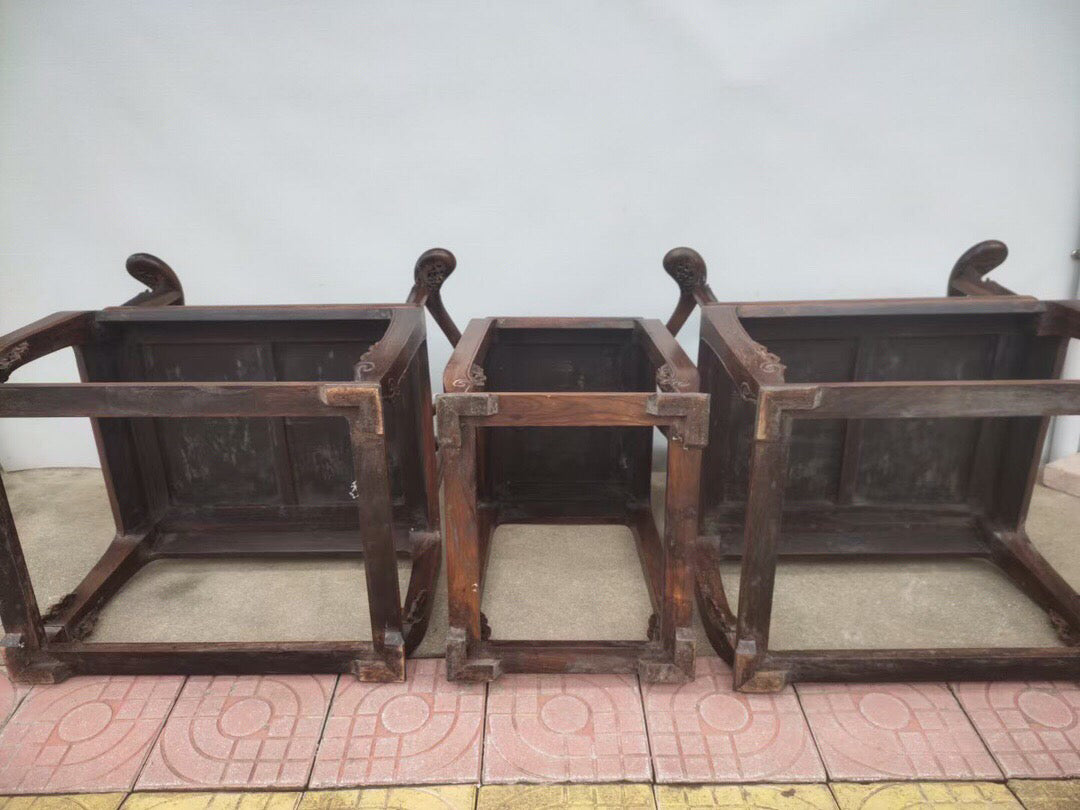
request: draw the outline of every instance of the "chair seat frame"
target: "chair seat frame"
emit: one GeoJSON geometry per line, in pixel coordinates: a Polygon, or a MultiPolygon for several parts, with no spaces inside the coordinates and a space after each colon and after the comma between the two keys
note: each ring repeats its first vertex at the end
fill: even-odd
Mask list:
{"type": "Polygon", "coordinates": [[[445,370],[443,392],[436,404],[441,476],[444,498],[449,594],[448,677],[456,681],[489,681],[504,673],[636,673],[649,682],[685,682],[693,677],[692,593],[691,556],[696,531],[701,452],[706,441],[707,399],[697,391],[697,373],[686,355],[659,321],[633,318],[488,318],[471,321],[445,370]],[[496,639],[480,607],[496,527],[505,523],[625,524],[634,536],[653,612],[642,641],[496,639]],[[664,531],[659,533],[649,500],[653,427],[659,427],[668,440],[664,531]],[[595,383],[611,366],[605,361],[590,367],[588,351],[606,340],[606,351],[634,350],[636,359],[621,374],[627,390],[595,383]],[[510,354],[502,367],[491,356],[494,347],[510,344],[526,347],[535,364],[510,354]],[[602,469],[607,477],[588,485],[567,485],[567,477],[593,475],[602,469]],[[516,430],[521,443],[503,442],[498,431],[516,430]],[[549,386],[542,381],[563,372],[565,384],[549,386]],[[515,386],[501,387],[499,376],[515,378],[515,386]],[[615,429],[602,437],[595,428],[615,429]]]}

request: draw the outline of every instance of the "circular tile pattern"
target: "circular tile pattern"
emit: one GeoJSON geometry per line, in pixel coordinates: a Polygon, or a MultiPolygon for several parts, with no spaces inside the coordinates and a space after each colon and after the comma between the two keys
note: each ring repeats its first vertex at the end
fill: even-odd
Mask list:
{"type": "Polygon", "coordinates": [[[266,700],[255,698],[245,698],[233,704],[222,715],[220,721],[220,729],[226,735],[232,737],[246,737],[266,727],[272,716],[272,708],[266,700]]]}
{"type": "Polygon", "coordinates": [[[533,674],[505,674],[489,685],[484,743],[483,780],[487,783],[550,782],[610,782],[647,781],[650,777],[647,740],[637,679],[621,675],[533,674]]]}
{"type": "Polygon", "coordinates": [[[941,683],[825,684],[809,683],[796,686],[800,700],[831,779],[836,781],[963,780],[1000,779],[1001,774],[949,687],[941,683]]]}
{"type": "Polygon", "coordinates": [[[589,707],[579,698],[573,695],[563,694],[552,698],[543,705],[540,715],[541,719],[546,727],[559,734],[570,734],[578,732],[585,728],[589,718],[589,707]]]}
{"type": "Polygon", "coordinates": [[[858,704],[860,711],[864,718],[872,724],[881,728],[892,730],[898,730],[906,727],[911,719],[911,712],[904,702],[893,696],[879,692],[871,692],[861,698],[858,704]]]}
{"type": "Polygon", "coordinates": [[[113,712],[107,704],[100,702],[92,702],[81,705],[64,715],[57,726],[57,734],[65,743],[74,743],[89,739],[101,733],[113,718],[113,712]]]}
{"type": "Polygon", "coordinates": [[[1032,681],[1027,682],[961,683],[954,687],[963,706],[1007,778],[1032,779],[1064,779],[1080,777],[1080,681],[1032,681]]]}
{"type": "Polygon", "coordinates": [[[402,695],[392,699],[385,704],[380,715],[383,726],[392,734],[404,734],[412,732],[422,727],[428,720],[430,716],[430,711],[426,701],[415,695],[402,695]]]}
{"type": "Polygon", "coordinates": [[[699,712],[703,720],[715,729],[728,732],[734,732],[743,729],[749,721],[750,715],[744,704],[731,695],[717,693],[705,697],[699,705],[699,712]]]}
{"type": "Polygon", "coordinates": [[[722,782],[785,782],[824,781],[825,773],[816,751],[793,689],[789,686],[777,694],[738,694],[732,690],[732,670],[719,658],[700,656],[695,663],[695,680],[685,684],[645,684],[644,706],[648,724],[653,765],[657,782],[705,783],[722,782]]]}
{"type": "Polygon", "coordinates": [[[1030,690],[1020,694],[1017,700],[1018,707],[1027,717],[1044,726],[1052,728],[1065,728],[1072,724],[1074,719],[1072,710],[1065,702],[1058,697],[1043,691],[1030,690]]]}
{"type": "Polygon", "coordinates": [[[305,786],[312,765],[336,678],[325,675],[250,675],[246,676],[194,676],[188,679],[136,785],[138,790],[167,790],[205,787],[246,788],[292,788],[305,786]]]}
{"type": "Polygon", "coordinates": [[[480,758],[485,685],[447,682],[445,661],[438,659],[410,659],[405,682],[365,683],[350,677],[341,677],[319,745],[308,787],[317,789],[377,785],[477,783],[480,776],[480,758]]]}
{"type": "Polygon", "coordinates": [[[0,793],[68,793],[129,791],[184,681],[175,676],[82,676],[58,684],[38,686],[25,697],[0,734],[0,793]]]}

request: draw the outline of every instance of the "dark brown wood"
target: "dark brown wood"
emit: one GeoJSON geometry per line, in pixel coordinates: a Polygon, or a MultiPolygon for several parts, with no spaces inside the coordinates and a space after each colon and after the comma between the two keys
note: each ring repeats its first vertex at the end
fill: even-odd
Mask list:
{"type": "Polygon", "coordinates": [[[995,240],[987,240],[973,246],[958,259],[950,275],[947,290],[949,296],[1008,295],[1013,295],[1012,291],[993,281],[983,278],[991,271],[1002,264],[1008,257],[1008,249],[1005,243],[995,240]]]}
{"type": "Polygon", "coordinates": [[[1044,335],[1080,338],[1080,302],[1074,301],[1057,301],[1048,303],[1046,313],[1040,320],[1038,331],[1040,335],[1044,335]]]}
{"type": "Polygon", "coordinates": [[[648,681],[683,682],[693,676],[694,651],[691,628],[692,579],[690,569],[696,532],[702,448],[707,440],[707,398],[697,392],[698,376],[689,359],[659,321],[625,318],[490,318],[470,321],[444,373],[444,391],[436,405],[446,529],[450,629],[447,650],[449,678],[485,682],[504,672],[631,672],[648,681]],[[642,627],[643,640],[630,642],[578,641],[552,642],[498,639],[498,627],[489,628],[482,611],[485,574],[495,528],[507,522],[604,523],[628,525],[635,538],[655,618],[650,628],[642,627]],[[659,533],[649,504],[653,428],[662,429],[669,442],[665,531],[659,533]]]}
{"type": "Polygon", "coordinates": [[[305,674],[315,672],[333,672],[352,673],[362,680],[382,682],[403,680],[399,659],[385,655],[372,643],[345,641],[244,643],[234,642],[206,643],[141,643],[137,645],[117,643],[52,643],[49,647],[49,658],[70,673],[91,674],[174,674],[178,671],[192,675],[247,674],[305,674]]]}
{"type": "Polygon", "coordinates": [[[1008,251],[1001,242],[983,242],[963,254],[950,277],[948,299],[707,304],[703,306],[699,363],[703,390],[712,396],[711,442],[706,451],[697,555],[697,602],[711,643],[734,666],[736,687],[745,691],[772,691],[797,680],[890,680],[1076,677],[1080,663],[1080,597],[1031,545],[1023,528],[1050,416],[1080,412],[1080,381],[1060,381],[1067,340],[1080,334],[1077,302],[1044,302],[1014,294],[982,276],[1003,262],[1008,251]],[[1044,609],[1066,646],[1048,649],[894,650],[769,650],[774,579],[778,560],[937,559],[977,557],[997,564],[1019,589],[1044,609]],[[723,559],[742,559],[738,618],[729,607],[717,569],[723,559]]]}
{"type": "Polygon", "coordinates": [[[438,250],[426,252],[416,266],[416,284],[406,304],[308,306],[188,307],[177,275],[157,257],[138,253],[128,260],[128,272],[149,288],[122,306],[91,312],[60,313],[0,338],[0,382],[25,363],[63,347],[75,349],[82,382],[75,384],[5,384],[0,387],[0,417],[90,416],[117,528],[113,543],[76,589],[41,617],[5,496],[0,487],[0,604],[9,672],[17,680],[47,682],[82,673],[350,672],[373,681],[403,680],[405,655],[421,642],[430,616],[441,559],[433,416],[423,306],[428,307],[454,343],[459,337],[437,294],[455,263],[452,254],[438,250]],[[151,559],[186,558],[361,558],[365,563],[373,641],[321,643],[94,644],[89,641],[97,612],[151,559]],[[409,586],[402,601],[397,578],[397,559],[412,560],[409,586]]]}
{"type": "Polygon", "coordinates": [[[92,312],[59,312],[37,321],[0,338],[0,383],[7,381],[16,369],[35,359],[71,345],[86,342],[89,338],[94,319],[92,312]]]}
{"type": "Polygon", "coordinates": [[[421,255],[414,268],[414,288],[410,291],[407,301],[427,308],[452,345],[456,346],[462,336],[446,310],[441,298],[441,286],[456,267],[456,259],[449,251],[439,248],[433,248],[421,255]]]}
{"type": "Polygon", "coordinates": [[[672,336],[677,335],[697,304],[703,306],[717,301],[707,282],[707,268],[701,256],[691,248],[678,247],[668,251],[663,260],[664,269],[676,282],[680,289],[680,296],[675,309],[665,326],[672,336]]]}
{"type": "Polygon", "coordinates": [[[47,643],[44,625],[37,603],[5,490],[0,480],[0,570],[0,614],[5,632],[4,643],[5,659],[12,670],[28,670],[35,664],[41,650],[47,643]]]}
{"type": "Polygon", "coordinates": [[[261,417],[280,416],[345,418],[340,408],[322,400],[324,392],[350,390],[359,392],[372,403],[361,408],[368,422],[376,418],[378,392],[369,385],[343,382],[332,387],[323,384],[286,382],[218,383],[211,386],[198,383],[163,382],[147,383],[112,382],[56,384],[46,383],[22,384],[9,383],[0,389],[0,415],[7,418],[26,417],[74,417],[85,416],[119,418],[152,417],[261,417]]]}
{"type": "Polygon", "coordinates": [[[774,691],[787,682],[810,681],[863,682],[986,680],[1045,680],[1075,677],[1080,661],[1080,652],[1074,648],[915,648],[911,649],[843,650],[816,650],[771,652],[763,659],[755,685],[770,687],[756,691],[774,691]]]}
{"type": "Polygon", "coordinates": [[[184,304],[184,294],[179,278],[169,265],[154,255],[145,253],[135,253],[126,260],[126,269],[133,278],[147,286],[148,290],[137,295],[125,303],[125,306],[163,306],[184,304]]]}

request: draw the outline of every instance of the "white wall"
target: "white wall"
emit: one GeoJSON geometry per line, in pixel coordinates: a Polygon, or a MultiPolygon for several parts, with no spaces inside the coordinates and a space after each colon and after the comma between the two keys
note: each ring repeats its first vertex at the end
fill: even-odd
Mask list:
{"type": "MultiPolygon", "coordinates": [[[[128,253],[144,249],[166,258],[181,274],[191,303],[369,302],[403,297],[416,255],[432,244],[453,249],[460,264],[444,295],[458,322],[489,314],[634,314],[667,317],[676,289],[659,267],[662,254],[677,243],[696,246],[710,263],[713,289],[727,300],[942,294],[951,261],[974,241],[992,237],[1008,241],[1013,257],[995,277],[1018,290],[1053,298],[1067,295],[1080,217],[1080,4],[1074,2],[931,2],[557,3],[157,2],[8,0],[0,5],[0,333],[53,311],[117,304],[138,290],[121,268],[128,253]]],[[[0,461],[8,467],[97,463],[83,422],[0,425],[0,461]]],[[[75,379],[73,361],[57,356],[16,372],[15,381],[75,379]]],[[[446,361],[447,344],[434,337],[433,365],[446,361]]],[[[683,334],[693,356],[696,318],[683,334]]]]}

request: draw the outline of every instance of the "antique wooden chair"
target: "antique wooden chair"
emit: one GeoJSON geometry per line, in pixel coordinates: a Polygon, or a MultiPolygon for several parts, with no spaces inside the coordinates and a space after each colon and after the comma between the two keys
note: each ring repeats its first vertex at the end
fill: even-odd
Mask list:
{"type": "Polygon", "coordinates": [[[456,264],[451,253],[436,248],[421,255],[407,304],[218,307],[186,305],[179,279],[163,261],[143,253],[128,258],[127,272],[149,288],[122,306],[95,311],[57,313],[0,339],[0,417],[90,417],[116,524],[115,540],[74,591],[41,616],[6,495],[0,485],[0,604],[6,661],[13,679],[26,682],[54,682],[74,674],[351,672],[366,680],[402,680],[405,657],[423,638],[432,607],[441,554],[432,405],[423,307],[427,307],[453,344],[460,336],[441,302],[439,288],[456,264]],[[93,643],[85,640],[104,604],[145,564],[162,558],[364,558],[373,641],[242,643],[93,643]],[[71,384],[7,384],[11,372],[36,358],[66,347],[74,348],[83,382],[71,384]],[[412,560],[411,574],[403,605],[399,591],[396,557],[412,560]]]}
{"type": "Polygon", "coordinates": [[[634,318],[486,318],[469,324],[446,369],[436,409],[446,525],[450,622],[447,656],[450,679],[489,681],[504,672],[638,672],[646,681],[685,681],[693,676],[691,553],[696,532],[701,451],[706,439],[707,399],[698,392],[698,376],[689,359],[659,321],[634,318]],[[492,638],[481,604],[493,533],[502,523],[599,523],[627,525],[634,535],[654,614],[640,641],[538,641],[492,638]],[[660,427],[669,442],[664,536],[660,536],[649,504],[653,428],[660,427]]]}
{"type": "Polygon", "coordinates": [[[769,650],[769,633],[777,558],[810,560],[986,558],[1045,611],[1067,645],[1080,643],[1080,597],[1031,545],[1024,526],[1050,416],[1080,412],[1080,382],[1059,380],[1069,339],[1080,337],[1080,306],[1075,302],[1045,302],[1015,294],[982,276],[1003,262],[1008,252],[1001,242],[982,242],[965,253],[956,264],[944,298],[767,303],[717,303],[706,283],[705,263],[692,249],[680,248],[667,255],[664,266],[681,287],[681,299],[668,325],[675,334],[697,303],[702,308],[699,366],[703,390],[711,395],[710,442],[705,451],[696,583],[699,610],[714,648],[734,666],[736,687],[746,691],[774,691],[795,680],[877,680],[1029,678],[1073,678],[1080,672],[1080,649],[1073,647],[1004,649],[769,650]],[[720,576],[719,561],[742,559],[737,616],[729,609],[720,576]]]}

